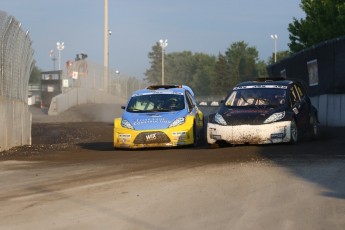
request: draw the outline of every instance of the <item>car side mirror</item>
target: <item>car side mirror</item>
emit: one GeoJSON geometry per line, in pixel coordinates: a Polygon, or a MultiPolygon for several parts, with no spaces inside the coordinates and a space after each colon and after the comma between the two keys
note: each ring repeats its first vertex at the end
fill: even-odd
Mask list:
{"type": "Polygon", "coordinates": [[[292,109],[293,111],[296,115],[299,114],[299,110],[295,105],[292,109]]]}
{"type": "Polygon", "coordinates": [[[121,106],[121,109],[125,110],[126,107],[125,106],[121,106]]]}

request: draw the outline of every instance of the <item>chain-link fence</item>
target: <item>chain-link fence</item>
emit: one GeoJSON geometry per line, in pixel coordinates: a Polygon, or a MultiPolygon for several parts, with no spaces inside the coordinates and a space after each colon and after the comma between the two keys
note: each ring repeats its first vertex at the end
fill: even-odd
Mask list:
{"type": "Polygon", "coordinates": [[[21,24],[13,17],[2,11],[0,11],[0,125],[1,129],[0,136],[0,152],[15,146],[23,145],[31,143],[31,114],[28,108],[28,83],[31,71],[33,67],[33,50],[31,47],[31,41],[28,33],[22,29],[21,24]]]}
{"type": "Polygon", "coordinates": [[[28,90],[28,83],[31,71],[33,67],[33,55],[34,51],[31,47],[31,41],[27,32],[21,29],[21,24],[13,17],[8,15],[4,12],[0,10],[0,82],[0,96],[13,99],[18,99],[24,102],[27,102],[28,90]]]}

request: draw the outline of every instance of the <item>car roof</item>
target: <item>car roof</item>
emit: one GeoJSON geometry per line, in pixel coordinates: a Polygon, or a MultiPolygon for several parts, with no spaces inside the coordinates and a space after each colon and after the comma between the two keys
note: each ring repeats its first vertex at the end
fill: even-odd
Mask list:
{"type": "Polygon", "coordinates": [[[175,93],[181,93],[185,94],[185,90],[186,92],[188,90],[194,97],[194,94],[190,87],[189,87],[185,85],[152,85],[145,88],[146,89],[141,89],[134,92],[133,94],[139,95],[144,94],[158,92],[170,93],[168,92],[175,93]]]}
{"type": "Polygon", "coordinates": [[[234,89],[236,89],[247,86],[275,86],[273,85],[280,86],[285,86],[286,88],[294,82],[296,81],[282,78],[259,78],[253,81],[248,81],[242,82],[236,85],[234,89]]]}

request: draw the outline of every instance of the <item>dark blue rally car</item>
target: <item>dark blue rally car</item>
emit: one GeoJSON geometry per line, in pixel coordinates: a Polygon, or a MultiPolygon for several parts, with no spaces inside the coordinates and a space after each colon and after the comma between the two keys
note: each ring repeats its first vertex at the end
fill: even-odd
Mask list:
{"type": "Polygon", "coordinates": [[[302,81],[296,80],[289,80],[281,78],[265,79],[243,82],[233,88],[221,105],[217,113],[210,115],[207,127],[207,142],[210,144],[225,142],[231,144],[266,144],[286,142],[295,143],[304,136],[308,136],[314,138],[318,135],[319,129],[318,112],[316,108],[312,105],[307,93],[307,87],[302,81]]]}

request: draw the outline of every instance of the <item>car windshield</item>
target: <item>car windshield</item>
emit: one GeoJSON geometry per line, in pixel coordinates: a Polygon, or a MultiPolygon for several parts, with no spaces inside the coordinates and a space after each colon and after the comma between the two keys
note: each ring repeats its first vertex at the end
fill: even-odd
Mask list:
{"type": "Polygon", "coordinates": [[[286,96],[286,91],[283,89],[277,88],[246,88],[242,89],[238,89],[233,91],[228,98],[225,103],[226,106],[273,106],[277,107],[283,104],[285,104],[286,96]]]}
{"type": "Polygon", "coordinates": [[[132,97],[129,102],[126,110],[129,112],[163,112],[183,110],[185,107],[184,96],[181,92],[180,94],[176,93],[171,93],[167,94],[163,93],[149,93],[151,94],[146,94],[136,95],[132,96],[132,97]]]}

